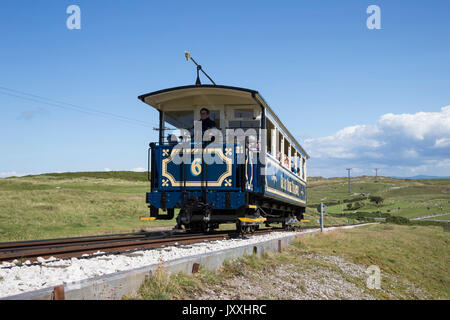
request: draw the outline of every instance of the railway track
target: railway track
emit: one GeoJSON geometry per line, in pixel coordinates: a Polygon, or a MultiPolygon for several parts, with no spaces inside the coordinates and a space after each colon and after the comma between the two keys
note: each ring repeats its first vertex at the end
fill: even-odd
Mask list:
{"type": "MultiPolygon", "coordinates": [[[[193,234],[178,232],[166,232],[123,234],[99,236],[40,240],[32,241],[8,242],[0,243],[0,263],[5,261],[10,262],[16,260],[29,260],[33,263],[39,257],[46,259],[53,257],[61,259],[91,255],[99,252],[111,254],[124,252],[132,250],[149,249],[173,245],[182,245],[205,241],[210,241],[226,239],[239,236],[235,231],[220,231],[207,234],[200,233],[193,234]]],[[[259,230],[256,234],[262,234],[270,232],[269,230],[259,230]]]]}
{"type": "MultiPolygon", "coordinates": [[[[0,243],[0,263],[5,261],[10,262],[16,260],[22,261],[26,259],[33,263],[40,257],[47,259],[51,257],[62,259],[95,254],[116,254],[136,250],[157,248],[166,246],[191,244],[197,242],[227,239],[250,235],[257,235],[266,234],[275,231],[290,231],[280,228],[273,227],[257,230],[253,233],[249,234],[240,234],[235,231],[216,231],[212,233],[191,233],[171,231],[147,232],[134,233],[70,238],[50,239],[29,241],[9,242],[0,243]]],[[[293,230],[302,230],[316,228],[318,227],[298,227],[293,230]]],[[[338,225],[333,227],[338,227],[343,225],[338,225]]]]}

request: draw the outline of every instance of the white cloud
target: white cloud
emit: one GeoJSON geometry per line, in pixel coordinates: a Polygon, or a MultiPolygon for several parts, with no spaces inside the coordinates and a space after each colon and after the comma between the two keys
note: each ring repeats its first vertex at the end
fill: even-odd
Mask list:
{"type": "Polygon", "coordinates": [[[396,115],[391,113],[383,115],[378,122],[378,126],[383,129],[393,133],[399,133],[407,137],[410,137],[417,140],[424,140],[428,137],[433,136],[439,136],[442,134],[450,135],[450,104],[449,106],[443,107],[440,112],[419,112],[415,114],[404,114],[396,115]]]}
{"type": "Polygon", "coordinates": [[[18,176],[17,172],[15,171],[12,171],[8,172],[0,172],[0,177],[2,178],[14,176],[18,176]]]}
{"type": "Polygon", "coordinates": [[[137,172],[143,172],[147,171],[147,169],[140,167],[136,168],[133,168],[132,171],[137,172]]]}
{"type": "Polygon", "coordinates": [[[437,139],[435,143],[434,147],[439,148],[443,148],[450,147],[450,138],[440,138],[442,139],[437,139]]]}
{"type": "Polygon", "coordinates": [[[113,171],[109,168],[104,168],[105,173],[106,172],[108,172],[113,171]]]}
{"type": "Polygon", "coordinates": [[[304,146],[311,156],[309,167],[311,175],[345,175],[345,167],[363,168],[370,175],[374,167],[383,168],[385,175],[397,175],[401,172],[406,175],[410,173],[418,173],[438,175],[450,175],[450,167],[438,164],[445,163],[450,157],[450,105],[442,108],[439,112],[420,112],[413,114],[383,114],[374,125],[359,125],[347,127],[330,136],[304,140],[304,146]]]}

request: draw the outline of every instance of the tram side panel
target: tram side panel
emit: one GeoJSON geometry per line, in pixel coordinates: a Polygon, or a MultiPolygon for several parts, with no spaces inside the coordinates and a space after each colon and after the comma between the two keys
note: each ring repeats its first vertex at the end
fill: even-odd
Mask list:
{"type": "Polygon", "coordinates": [[[306,183],[300,179],[300,177],[288,169],[284,167],[276,160],[269,156],[266,156],[265,174],[260,175],[265,181],[265,183],[263,192],[265,197],[271,199],[275,199],[279,201],[299,208],[301,212],[304,212],[307,204],[306,191],[307,193],[306,183]]]}

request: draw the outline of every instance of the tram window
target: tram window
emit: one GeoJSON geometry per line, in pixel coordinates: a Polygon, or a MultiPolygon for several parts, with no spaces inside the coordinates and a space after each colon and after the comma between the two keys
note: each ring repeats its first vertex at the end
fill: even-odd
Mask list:
{"type": "Polygon", "coordinates": [[[234,118],[237,119],[253,119],[254,117],[253,109],[237,109],[235,110],[234,111],[234,118]]]}
{"type": "Polygon", "coordinates": [[[281,153],[283,138],[282,134],[279,131],[278,133],[278,140],[277,145],[276,156],[277,160],[279,160],[281,164],[282,157],[281,159],[281,153]]]}
{"type": "Polygon", "coordinates": [[[193,127],[194,118],[194,114],[193,111],[167,111],[163,114],[165,114],[165,121],[171,125],[177,128],[182,129],[180,128],[187,129],[193,127]]]}
{"type": "Polygon", "coordinates": [[[290,145],[289,141],[285,139],[284,144],[283,158],[283,162],[282,164],[287,168],[289,168],[289,159],[288,157],[290,145]]]}
{"type": "Polygon", "coordinates": [[[254,121],[229,121],[229,125],[228,123],[229,128],[259,128],[260,125],[258,120],[254,121]]]}
{"type": "Polygon", "coordinates": [[[209,116],[211,120],[213,120],[215,122],[216,128],[220,130],[221,129],[220,122],[220,110],[209,110],[210,112],[209,116]]]}
{"type": "Polygon", "coordinates": [[[266,121],[266,146],[267,152],[275,157],[276,157],[276,146],[274,145],[276,141],[276,140],[273,139],[277,136],[274,133],[275,128],[271,121],[268,118],[266,121]]]}
{"type": "Polygon", "coordinates": [[[305,172],[306,162],[304,158],[302,160],[302,177],[304,181],[305,179],[305,172]]]}
{"type": "Polygon", "coordinates": [[[295,150],[293,146],[291,144],[290,149],[290,155],[289,164],[291,172],[294,172],[295,174],[295,161],[294,163],[295,157],[295,150]]]}

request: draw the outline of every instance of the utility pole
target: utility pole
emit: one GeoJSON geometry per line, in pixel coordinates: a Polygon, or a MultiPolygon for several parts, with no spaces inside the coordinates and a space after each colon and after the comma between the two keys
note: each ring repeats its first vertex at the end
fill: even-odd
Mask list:
{"type": "Polygon", "coordinates": [[[379,168],[376,168],[374,169],[376,173],[376,177],[375,181],[377,181],[377,173],[379,168]]]}
{"type": "Polygon", "coordinates": [[[350,170],[353,168],[348,168],[346,169],[348,172],[348,192],[351,193],[350,177],[350,170]]]}

